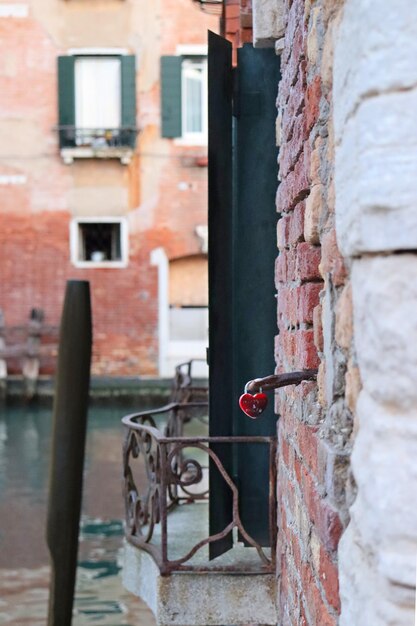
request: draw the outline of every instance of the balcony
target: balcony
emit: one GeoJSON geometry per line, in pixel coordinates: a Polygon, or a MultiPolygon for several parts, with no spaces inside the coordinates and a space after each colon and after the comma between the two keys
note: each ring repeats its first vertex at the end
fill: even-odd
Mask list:
{"type": "Polygon", "coordinates": [[[56,126],[59,136],[60,153],[65,164],[71,164],[74,159],[83,158],[96,158],[109,159],[113,158],[120,159],[122,164],[128,164],[132,157],[136,143],[136,138],[139,131],[136,127],[124,126],[116,128],[81,128],[74,126],[56,126]]]}
{"type": "Polygon", "coordinates": [[[124,583],[127,589],[144,599],[153,611],[159,626],[190,624],[194,625],[255,623],[276,624],[275,593],[276,484],[275,469],[276,437],[250,436],[238,437],[211,437],[206,434],[208,406],[206,402],[171,403],[157,410],[125,416],[122,421],[126,430],[123,458],[124,490],[126,513],[126,537],[124,583]],[[239,488],[222,461],[225,453],[230,459],[236,446],[254,444],[269,458],[269,509],[270,547],[261,546],[249,533],[239,517],[239,488]],[[231,493],[230,521],[221,532],[210,534],[208,504],[210,496],[209,466],[222,477],[231,493]],[[216,558],[209,559],[209,547],[227,538],[231,538],[231,548],[216,558]]]}

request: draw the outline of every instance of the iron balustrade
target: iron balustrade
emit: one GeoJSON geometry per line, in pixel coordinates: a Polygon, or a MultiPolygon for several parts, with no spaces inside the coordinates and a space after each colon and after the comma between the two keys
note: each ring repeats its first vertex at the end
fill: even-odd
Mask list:
{"type": "MultiPolygon", "coordinates": [[[[276,527],[276,437],[266,436],[234,436],[228,437],[184,436],[184,425],[195,419],[205,420],[208,403],[187,402],[170,404],[157,410],[146,411],[125,416],[122,421],[127,431],[123,451],[124,481],[124,493],[126,512],[126,538],[132,545],[151,554],[163,576],[176,571],[197,572],[270,573],[275,572],[276,527]],[[270,548],[266,549],[257,543],[244,528],[239,513],[239,488],[214,451],[213,444],[229,445],[232,456],[234,446],[252,444],[267,446],[269,455],[269,512],[270,548]],[[214,535],[208,534],[186,549],[186,554],[178,558],[169,558],[170,538],[168,516],[175,509],[208,500],[211,491],[207,481],[208,464],[203,464],[201,456],[205,456],[216,467],[232,494],[232,508],[230,521],[222,531],[214,535]],[[255,561],[226,561],[221,557],[213,561],[192,561],[193,557],[208,544],[221,540],[230,533],[234,534],[234,544],[242,549],[254,548],[255,561]],[[157,421],[166,417],[164,429],[158,428],[157,421]],[[144,483],[142,489],[138,482],[144,483]],[[188,454],[192,448],[193,455],[188,454]]],[[[185,525],[181,531],[186,537],[192,530],[185,525]]],[[[232,550],[225,554],[230,556],[232,550]]]]}
{"type": "Polygon", "coordinates": [[[90,148],[94,150],[109,149],[109,148],[134,147],[139,129],[132,126],[122,126],[115,128],[82,128],[72,125],[61,125],[55,127],[59,135],[60,148],[90,148]]]}

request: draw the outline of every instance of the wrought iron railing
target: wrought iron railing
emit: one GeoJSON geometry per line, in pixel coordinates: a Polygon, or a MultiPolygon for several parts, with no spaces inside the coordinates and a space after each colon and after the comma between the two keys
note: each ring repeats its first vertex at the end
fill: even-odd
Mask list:
{"type": "Polygon", "coordinates": [[[72,125],[56,126],[59,136],[59,143],[61,148],[79,148],[86,147],[96,150],[125,147],[134,147],[136,142],[136,137],[139,131],[136,127],[128,126],[121,126],[117,128],[80,128],[72,125]]]}
{"type": "MultiPolygon", "coordinates": [[[[184,436],[184,425],[207,412],[207,403],[173,403],[158,410],[127,415],[122,421],[127,430],[124,446],[124,491],[126,511],[126,537],[131,544],[151,554],[163,576],[176,571],[262,573],[275,572],[276,450],[276,437],[258,436],[224,437],[194,436],[184,436]],[[254,444],[267,447],[269,455],[269,480],[270,548],[262,547],[246,530],[241,520],[239,510],[239,489],[216,452],[216,444],[230,446],[230,459],[233,453],[233,446],[244,444],[254,444]],[[174,509],[188,512],[184,507],[194,505],[199,517],[208,511],[202,511],[200,503],[208,500],[210,493],[208,478],[208,463],[220,473],[232,495],[232,509],[229,522],[221,532],[210,535],[207,524],[203,525],[203,536],[198,536],[195,543],[188,542],[180,556],[178,549],[178,534],[171,536],[171,515],[174,509]],[[242,557],[242,550],[252,549],[250,563],[245,559],[218,558],[209,562],[207,552],[209,543],[221,541],[231,533],[233,537],[233,545],[242,557]],[[158,426],[159,421],[165,418],[164,427],[158,426]]],[[[184,524],[180,531],[185,539],[193,535],[194,529],[184,524]]],[[[228,558],[233,549],[227,553],[228,558]]]]}
{"type": "Polygon", "coordinates": [[[190,402],[208,402],[208,384],[202,384],[201,379],[198,379],[194,374],[195,370],[194,365],[198,363],[206,363],[205,359],[192,359],[175,366],[175,375],[173,380],[173,384],[171,398],[173,402],[181,403],[190,402]]]}

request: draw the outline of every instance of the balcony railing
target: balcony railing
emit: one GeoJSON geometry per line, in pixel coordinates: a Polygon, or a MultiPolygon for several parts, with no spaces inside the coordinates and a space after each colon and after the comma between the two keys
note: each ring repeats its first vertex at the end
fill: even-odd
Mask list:
{"type": "Polygon", "coordinates": [[[95,150],[106,150],[106,149],[127,147],[134,148],[136,141],[136,137],[139,131],[139,128],[128,126],[121,126],[117,128],[81,128],[74,126],[57,126],[56,129],[59,134],[59,143],[61,148],[89,148],[95,150]]]}
{"type": "Polygon", "coordinates": [[[126,511],[126,538],[132,545],[151,554],[163,576],[176,571],[199,572],[270,573],[275,572],[275,521],[276,501],[275,494],[276,476],[275,471],[276,437],[258,436],[214,437],[197,435],[185,436],[184,429],[186,424],[196,433],[198,429],[198,419],[206,423],[208,404],[196,403],[173,403],[160,409],[128,415],[122,421],[127,430],[124,447],[124,491],[126,511]],[[215,450],[220,443],[223,452],[229,446],[232,459],[234,446],[252,444],[266,447],[269,455],[269,480],[270,548],[262,547],[246,530],[241,520],[239,510],[239,490],[215,450]],[[211,536],[208,527],[207,500],[211,496],[208,475],[209,462],[213,470],[217,469],[232,494],[232,507],[230,521],[222,531],[211,536]],[[233,538],[233,548],[221,556],[209,562],[208,547],[211,543],[220,541],[231,534],[233,538]]]}

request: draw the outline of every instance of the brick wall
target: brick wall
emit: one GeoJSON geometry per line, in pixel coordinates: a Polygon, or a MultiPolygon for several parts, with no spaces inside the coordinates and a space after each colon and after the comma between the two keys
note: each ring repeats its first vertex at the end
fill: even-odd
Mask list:
{"type": "Polygon", "coordinates": [[[278,330],[275,347],[278,372],[319,367],[318,383],[302,383],[298,388],[281,390],[275,399],[279,420],[278,495],[279,499],[278,526],[280,574],[279,603],[283,625],[331,626],[338,623],[340,609],[337,550],[340,537],[348,522],[348,508],[354,489],[349,472],[353,413],[360,383],[352,349],[352,320],[351,291],[344,262],[337,248],[334,219],[334,152],[332,106],[332,31],[337,12],[335,3],[294,1],[284,3],[286,26],[281,61],[282,77],[278,96],[280,148],[279,167],[280,184],[277,195],[277,209],[280,214],[277,233],[279,252],[276,265],[276,284],[278,295],[278,330]]]}

